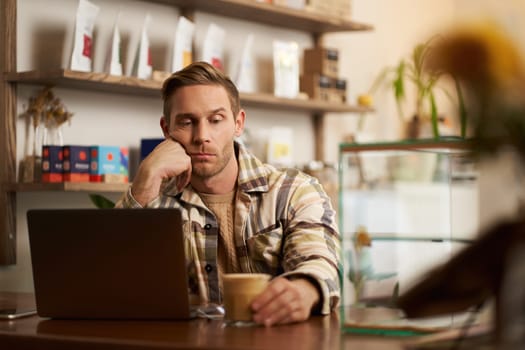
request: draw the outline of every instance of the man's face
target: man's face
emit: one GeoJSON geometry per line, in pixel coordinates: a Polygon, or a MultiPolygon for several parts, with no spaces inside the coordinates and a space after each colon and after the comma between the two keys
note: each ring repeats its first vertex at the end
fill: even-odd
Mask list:
{"type": "Polygon", "coordinates": [[[239,136],[242,132],[244,124],[244,112],[240,111],[238,115],[234,117],[226,90],[220,85],[195,85],[180,88],[171,96],[171,107],[170,124],[167,131],[170,137],[182,145],[192,160],[192,175],[205,179],[219,174],[231,161],[235,161],[233,142],[235,136],[239,136]]]}

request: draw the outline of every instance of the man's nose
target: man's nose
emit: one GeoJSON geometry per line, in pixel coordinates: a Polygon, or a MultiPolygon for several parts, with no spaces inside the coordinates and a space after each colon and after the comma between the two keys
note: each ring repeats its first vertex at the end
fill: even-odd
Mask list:
{"type": "Polygon", "coordinates": [[[199,143],[205,142],[209,141],[209,127],[206,122],[199,122],[194,129],[194,142],[199,143]]]}

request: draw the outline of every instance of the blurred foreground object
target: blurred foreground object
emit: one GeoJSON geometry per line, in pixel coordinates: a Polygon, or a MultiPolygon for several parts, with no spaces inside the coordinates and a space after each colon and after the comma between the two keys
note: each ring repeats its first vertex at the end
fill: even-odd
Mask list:
{"type": "Polygon", "coordinates": [[[488,23],[481,23],[459,28],[448,35],[435,46],[427,61],[427,70],[437,72],[448,72],[457,79],[464,89],[467,108],[469,112],[469,123],[472,127],[476,145],[475,150],[481,153],[490,153],[496,151],[503,145],[512,145],[521,156],[525,157],[525,63],[520,52],[503,30],[495,25],[488,23]]]}
{"type": "MultiPolygon", "coordinates": [[[[488,299],[496,298],[495,328],[499,349],[525,348],[525,306],[524,279],[525,213],[522,207],[514,219],[501,220],[482,232],[479,239],[444,265],[438,268],[401,296],[398,304],[410,318],[463,311],[481,304],[488,299]]],[[[459,28],[449,34],[436,46],[428,60],[426,69],[453,74],[462,86],[468,111],[469,123],[473,128],[474,140],[474,150],[480,156],[486,156],[510,145],[523,161],[525,157],[525,64],[517,48],[501,29],[491,24],[477,24],[459,28]]]]}

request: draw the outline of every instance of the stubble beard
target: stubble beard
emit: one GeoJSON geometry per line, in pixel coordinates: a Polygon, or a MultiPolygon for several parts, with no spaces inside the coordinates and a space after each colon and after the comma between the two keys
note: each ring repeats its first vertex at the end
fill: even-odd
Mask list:
{"type": "Polygon", "coordinates": [[[211,164],[207,162],[192,163],[192,175],[201,179],[208,179],[213,177],[221,173],[226,167],[233,156],[234,150],[233,145],[227,145],[221,150],[223,152],[217,153],[216,160],[215,164],[211,164]]]}

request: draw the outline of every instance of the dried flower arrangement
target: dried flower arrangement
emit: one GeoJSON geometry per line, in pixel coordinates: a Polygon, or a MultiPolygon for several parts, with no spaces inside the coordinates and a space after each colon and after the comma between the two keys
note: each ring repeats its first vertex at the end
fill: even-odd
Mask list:
{"type": "Polygon", "coordinates": [[[50,141],[45,139],[51,131],[57,131],[66,122],[70,122],[74,113],[69,112],[64,104],[53,92],[52,87],[48,86],[42,89],[35,97],[30,97],[27,108],[22,115],[26,121],[26,141],[24,154],[24,158],[21,162],[20,167],[19,178],[21,182],[33,182],[39,180],[40,159],[41,149],[42,145],[50,141]],[[32,138],[30,133],[32,130],[32,138]]]}

